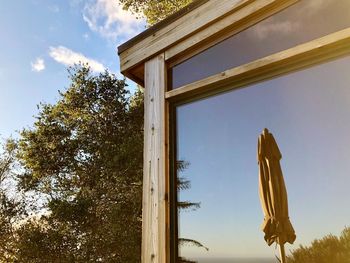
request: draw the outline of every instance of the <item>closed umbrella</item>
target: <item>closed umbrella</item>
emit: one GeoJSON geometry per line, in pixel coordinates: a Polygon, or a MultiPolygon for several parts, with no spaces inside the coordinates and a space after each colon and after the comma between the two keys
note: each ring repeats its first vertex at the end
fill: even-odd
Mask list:
{"type": "Polygon", "coordinates": [[[287,241],[292,244],[296,238],[295,232],[289,219],[287,193],[280,164],[282,156],[273,135],[266,129],[264,129],[263,133],[259,136],[258,147],[259,180],[259,187],[260,199],[264,215],[264,220],[262,228],[265,234],[264,238],[269,246],[275,242],[280,245],[280,250],[282,263],[285,263],[285,254],[284,245],[287,241]]]}

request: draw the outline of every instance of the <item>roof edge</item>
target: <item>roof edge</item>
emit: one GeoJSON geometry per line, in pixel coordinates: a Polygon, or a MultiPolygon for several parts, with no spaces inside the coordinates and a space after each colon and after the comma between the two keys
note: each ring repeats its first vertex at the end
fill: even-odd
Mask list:
{"type": "Polygon", "coordinates": [[[194,0],[192,3],[181,9],[168,17],[149,28],[132,38],[126,42],[118,46],[118,53],[119,55],[126,50],[138,42],[139,42],[158,31],[172,23],[181,17],[187,14],[193,10],[209,1],[210,0],[194,0]]]}

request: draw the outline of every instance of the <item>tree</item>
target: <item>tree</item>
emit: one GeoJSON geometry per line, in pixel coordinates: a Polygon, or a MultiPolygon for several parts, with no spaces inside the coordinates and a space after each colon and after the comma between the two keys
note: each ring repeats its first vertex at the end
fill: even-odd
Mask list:
{"type": "Polygon", "coordinates": [[[15,224],[26,216],[24,206],[21,199],[11,193],[14,183],[14,174],[11,172],[15,163],[15,158],[16,146],[13,140],[9,140],[4,144],[2,155],[0,159],[0,262],[13,262],[17,249],[16,245],[17,237],[15,230],[15,224]]]}
{"type": "Polygon", "coordinates": [[[288,263],[340,263],[350,263],[350,228],[346,227],[342,232],[340,237],[333,235],[327,235],[321,239],[317,239],[312,242],[311,246],[300,246],[297,250],[292,251],[292,255],[288,259],[288,263]]]}
{"type": "MultiPolygon", "coordinates": [[[[34,201],[9,199],[7,195],[1,195],[1,225],[0,262],[26,262],[30,263],[59,262],[140,262],[141,230],[142,169],[143,161],[143,95],[140,90],[132,97],[125,89],[126,83],[108,72],[96,76],[91,73],[89,67],[78,66],[70,70],[71,85],[65,92],[61,92],[58,102],[54,104],[39,104],[39,113],[32,129],[23,129],[17,142],[9,141],[0,164],[0,183],[10,176],[16,181],[18,191],[32,197],[34,201]],[[20,168],[14,173],[10,172],[16,160],[20,168]]],[[[188,201],[183,201],[178,204],[180,210],[197,210],[201,204],[188,201]]],[[[186,238],[179,238],[180,245],[193,245],[205,248],[200,242],[186,238]]],[[[190,189],[190,181],[179,177],[178,190],[190,189]]],[[[179,171],[185,170],[189,163],[181,161],[177,163],[179,171]]]]}
{"type": "Polygon", "coordinates": [[[119,80],[107,71],[97,76],[93,75],[87,66],[78,66],[70,70],[71,86],[64,92],[60,92],[60,97],[56,105],[42,104],[33,129],[24,129],[18,142],[17,156],[23,169],[18,176],[20,188],[34,193],[39,196],[44,204],[44,212],[41,216],[22,224],[18,231],[21,237],[18,243],[20,249],[19,262],[139,262],[141,239],[141,216],[143,145],[143,100],[141,91],[131,98],[125,87],[125,80],[119,80]],[[48,254],[53,257],[48,259],[48,254]]]}
{"type": "Polygon", "coordinates": [[[147,18],[147,25],[153,25],[158,22],[177,11],[194,1],[192,0],[118,0],[122,5],[124,9],[129,10],[138,15],[147,18]]]}
{"type": "MultiPolygon", "coordinates": [[[[181,172],[185,171],[188,167],[190,163],[183,160],[179,160],[176,162],[177,180],[177,191],[179,192],[190,189],[191,188],[191,184],[190,180],[180,176],[181,172]]],[[[183,211],[194,211],[200,208],[200,203],[198,202],[186,201],[179,201],[178,199],[177,204],[177,209],[179,214],[183,211]]],[[[208,251],[209,249],[206,247],[200,242],[196,240],[189,238],[182,237],[178,237],[178,246],[180,247],[188,245],[189,246],[194,246],[199,248],[203,248],[208,251]]],[[[180,263],[197,263],[197,261],[193,261],[183,257],[179,256],[177,260],[180,263]]]]}

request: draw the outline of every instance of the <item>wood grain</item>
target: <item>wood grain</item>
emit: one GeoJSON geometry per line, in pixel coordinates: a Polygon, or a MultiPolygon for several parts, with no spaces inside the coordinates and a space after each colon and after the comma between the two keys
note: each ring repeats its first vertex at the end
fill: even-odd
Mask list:
{"type": "MultiPolygon", "coordinates": [[[[143,62],[147,59],[163,51],[170,46],[173,45],[197,31],[209,25],[228,13],[238,9],[251,2],[253,3],[263,1],[267,1],[265,0],[211,0],[195,9],[191,12],[181,17],[173,23],[161,29],[145,39],[142,40],[120,54],[120,63],[121,71],[124,72],[130,69],[138,64],[143,62]]],[[[267,0],[269,1],[278,1],[276,0],[267,0]]]]}
{"type": "Polygon", "coordinates": [[[142,263],[165,263],[167,254],[167,188],[166,184],[167,162],[167,153],[166,116],[165,88],[166,86],[164,54],[161,54],[145,63],[145,92],[144,151],[143,200],[142,242],[142,263]]]}

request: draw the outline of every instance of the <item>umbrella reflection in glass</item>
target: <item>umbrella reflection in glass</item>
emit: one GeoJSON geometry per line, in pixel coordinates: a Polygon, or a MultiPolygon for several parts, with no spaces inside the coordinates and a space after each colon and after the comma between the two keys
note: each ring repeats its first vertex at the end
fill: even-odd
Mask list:
{"type": "Polygon", "coordinates": [[[258,146],[259,181],[260,200],[264,214],[264,221],[262,228],[265,234],[265,240],[269,246],[275,242],[280,245],[281,259],[282,263],[285,263],[285,256],[284,245],[287,241],[292,244],[295,241],[296,237],[293,227],[289,219],[287,193],[280,164],[282,156],[273,135],[266,129],[263,132],[259,137],[258,146]]]}

